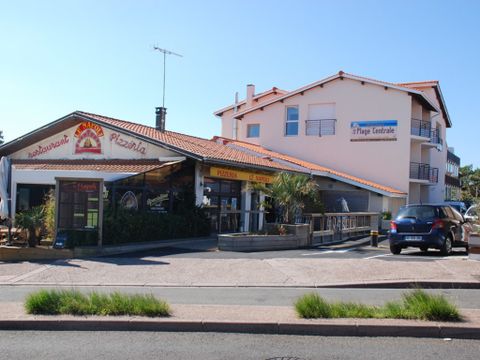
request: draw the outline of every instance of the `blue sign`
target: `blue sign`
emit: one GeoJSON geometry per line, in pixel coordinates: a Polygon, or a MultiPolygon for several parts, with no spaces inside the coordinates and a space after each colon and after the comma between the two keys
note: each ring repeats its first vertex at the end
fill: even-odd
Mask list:
{"type": "Polygon", "coordinates": [[[374,121],[355,121],[351,122],[351,141],[395,141],[397,138],[397,130],[398,120],[376,120],[374,121]]]}

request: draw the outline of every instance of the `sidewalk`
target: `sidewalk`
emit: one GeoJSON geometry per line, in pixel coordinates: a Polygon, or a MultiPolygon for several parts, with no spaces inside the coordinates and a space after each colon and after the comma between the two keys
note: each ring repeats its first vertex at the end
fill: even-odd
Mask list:
{"type": "MultiPolygon", "coordinates": [[[[464,257],[433,258],[428,261],[409,258],[407,262],[400,257],[390,262],[385,257],[353,258],[325,258],[308,256],[292,258],[275,257],[271,258],[222,258],[221,253],[209,252],[197,257],[160,256],[122,257],[101,257],[40,262],[0,263],[0,286],[18,286],[31,285],[36,287],[51,286],[65,287],[94,286],[202,287],[279,287],[283,288],[350,287],[410,287],[415,284],[423,286],[480,288],[480,262],[469,260],[464,257]]],[[[480,309],[462,311],[466,321],[459,323],[445,323],[399,320],[359,319],[323,320],[303,320],[296,317],[292,307],[280,306],[228,305],[194,305],[172,304],[173,316],[169,318],[157,319],[129,317],[113,317],[32,316],[25,314],[22,303],[3,302],[0,311],[0,329],[47,330],[77,330],[200,331],[351,336],[380,336],[443,337],[480,339],[480,309]]],[[[353,246],[349,243],[330,245],[330,249],[347,249],[353,246]]],[[[304,249],[306,254],[319,251],[319,249],[304,249]]],[[[363,244],[361,239],[356,244],[363,244]]],[[[188,246],[184,243],[177,246],[188,246]]]]}

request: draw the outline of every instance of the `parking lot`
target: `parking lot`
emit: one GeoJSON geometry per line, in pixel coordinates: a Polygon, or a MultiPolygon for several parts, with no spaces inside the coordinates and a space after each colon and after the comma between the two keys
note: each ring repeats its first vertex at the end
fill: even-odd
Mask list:
{"type": "Polygon", "coordinates": [[[139,259],[153,257],[185,258],[208,259],[260,259],[293,258],[358,259],[375,259],[389,261],[427,261],[458,259],[467,259],[468,256],[464,248],[454,248],[454,252],[449,256],[442,256],[438,250],[431,250],[427,252],[422,252],[417,248],[411,248],[403,249],[400,255],[395,255],[391,254],[388,246],[388,241],[382,241],[377,248],[373,247],[368,244],[361,245],[343,246],[336,245],[326,246],[321,245],[306,249],[272,251],[250,252],[234,252],[218,251],[215,240],[209,240],[193,244],[189,244],[172,247],[130,253],[113,256],[108,256],[115,258],[135,258],[139,259]]]}

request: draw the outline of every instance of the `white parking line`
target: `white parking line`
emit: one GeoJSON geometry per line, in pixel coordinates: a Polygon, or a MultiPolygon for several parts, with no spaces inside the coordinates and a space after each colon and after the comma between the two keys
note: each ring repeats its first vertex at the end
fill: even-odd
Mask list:
{"type": "Polygon", "coordinates": [[[362,259],[371,259],[383,257],[390,256],[392,256],[392,254],[379,254],[381,255],[377,255],[364,258],[362,259]]]}
{"type": "Polygon", "coordinates": [[[301,254],[303,256],[311,256],[327,254],[334,253],[345,253],[350,251],[353,249],[343,249],[339,250],[323,250],[325,251],[311,253],[301,254]]]}
{"type": "Polygon", "coordinates": [[[439,257],[426,256],[416,255],[408,255],[410,254],[417,253],[417,251],[411,251],[409,252],[405,252],[400,255],[388,254],[390,253],[372,256],[364,258],[362,259],[372,259],[376,258],[385,257],[397,256],[399,260],[403,259],[404,258],[421,259],[442,260],[453,259],[451,258],[460,259],[466,259],[469,257],[467,256],[463,256],[461,257],[457,256],[453,257],[449,256],[439,257]]]}

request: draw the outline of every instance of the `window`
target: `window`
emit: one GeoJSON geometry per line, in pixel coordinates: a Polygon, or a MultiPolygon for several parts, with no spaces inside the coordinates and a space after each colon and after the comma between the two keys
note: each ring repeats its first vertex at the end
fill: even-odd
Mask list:
{"type": "Polygon", "coordinates": [[[260,133],[260,125],[258,124],[248,124],[247,127],[247,137],[250,138],[255,138],[259,137],[260,133]]]}
{"type": "Polygon", "coordinates": [[[288,136],[294,136],[298,135],[299,113],[299,111],[298,106],[288,106],[286,110],[286,118],[285,135],[288,136]]]}

